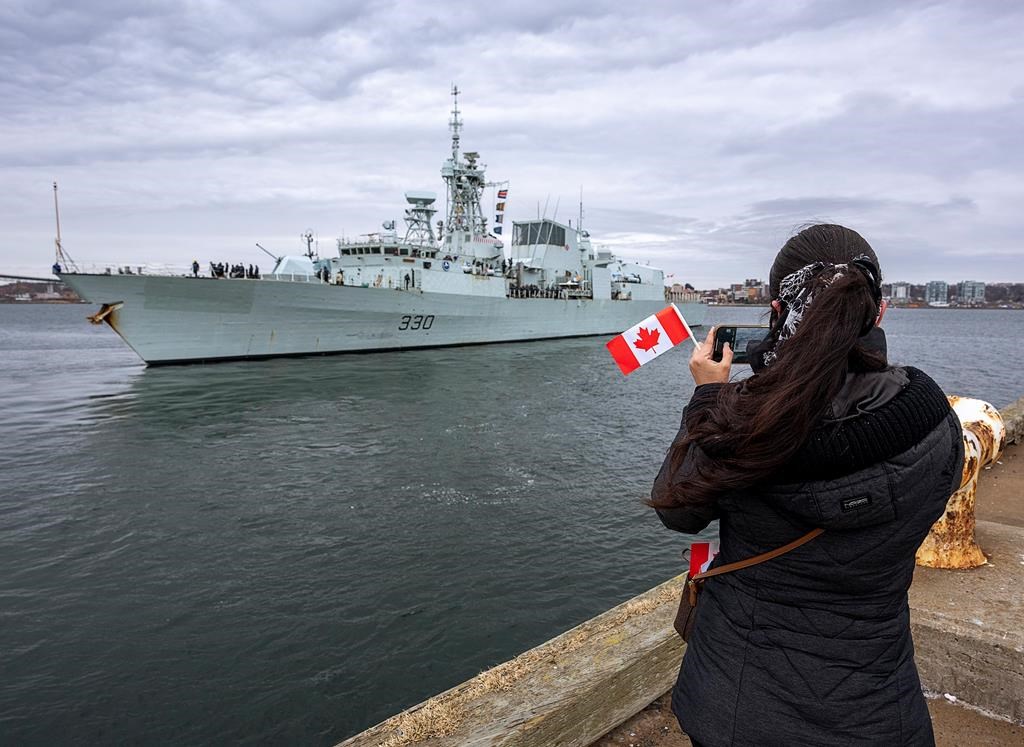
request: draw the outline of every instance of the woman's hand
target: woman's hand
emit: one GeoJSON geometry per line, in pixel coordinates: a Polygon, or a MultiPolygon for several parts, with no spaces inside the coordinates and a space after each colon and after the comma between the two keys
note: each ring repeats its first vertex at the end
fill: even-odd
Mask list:
{"type": "Polygon", "coordinates": [[[689,361],[689,368],[697,386],[712,383],[727,383],[730,375],[730,368],[733,357],[733,352],[729,343],[724,343],[722,355],[722,359],[719,363],[712,360],[713,344],[713,328],[708,333],[703,343],[696,346],[689,361]]]}

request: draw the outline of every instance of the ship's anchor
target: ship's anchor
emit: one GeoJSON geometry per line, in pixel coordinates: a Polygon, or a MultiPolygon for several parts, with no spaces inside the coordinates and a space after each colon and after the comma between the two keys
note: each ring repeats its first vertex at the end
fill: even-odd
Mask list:
{"type": "Polygon", "coordinates": [[[115,302],[113,303],[104,303],[96,313],[87,317],[88,321],[94,324],[100,324],[106,321],[113,326],[112,321],[108,317],[114,312],[118,310],[123,306],[123,302],[115,302]]]}

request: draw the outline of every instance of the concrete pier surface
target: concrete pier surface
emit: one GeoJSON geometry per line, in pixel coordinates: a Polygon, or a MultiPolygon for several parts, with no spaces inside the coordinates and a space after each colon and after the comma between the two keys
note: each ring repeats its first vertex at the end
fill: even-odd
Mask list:
{"type": "MultiPolygon", "coordinates": [[[[917,568],[910,596],[917,664],[925,687],[929,689],[929,706],[938,747],[1024,744],[1024,639],[1024,443],[1008,446],[995,465],[981,475],[976,508],[978,541],[990,562],[984,567],[963,571],[917,568]]],[[[690,744],[670,710],[667,694],[595,742],[592,747],[680,747],[690,744]]]]}
{"type": "MultiPolygon", "coordinates": [[[[965,706],[950,703],[943,697],[932,697],[927,701],[934,729],[937,747],[998,747],[1024,744],[1024,726],[991,718],[965,706]]],[[[686,747],[692,743],[681,731],[671,711],[668,694],[654,702],[646,709],[596,742],[592,747],[686,747]]]]}

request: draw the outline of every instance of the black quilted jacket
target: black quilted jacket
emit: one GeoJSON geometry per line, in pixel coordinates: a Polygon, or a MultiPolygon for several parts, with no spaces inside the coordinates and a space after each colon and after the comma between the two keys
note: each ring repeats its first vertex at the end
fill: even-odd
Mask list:
{"type": "MultiPolygon", "coordinates": [[[[715,566],[742,560],[785,544],[817,526],[827,531],[803,547],[765,563],[706,581],[696,623],[672,697],[673,709],[684,731],[703,745],[933,745],[930,721],[914,662],[907,594],[913,576],[915,551],[960,481],[963,453],[960,424],[938,386],[920,370],[910,368],[850,376],[830,415],[776,481],[724,497],[712,508],[659,510],[667,527],[691,534],[719,517],[721,549],[715,566]]],[[[677,474],[671,474],[667,459],[652,494],[660,496],[706,456],[694,447],[677,474]]],[[[683,422],[701,407],[713,407],[718,384],[697,388],[683,422]]]]}

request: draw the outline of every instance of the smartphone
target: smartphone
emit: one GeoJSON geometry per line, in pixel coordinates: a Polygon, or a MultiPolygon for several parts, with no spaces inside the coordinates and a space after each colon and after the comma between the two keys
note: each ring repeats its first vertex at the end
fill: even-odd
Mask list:
{"type": "Polygon", "coordinates": [[[713,328],[713,343],[712,360],[720,362],[723,356],[724,344],[728,343],[733,351],[733,364],[743,364],[748,363],[747,346],[750,341],[760,342],[768,333],[769,325],[718,325],[713,328]]]}

